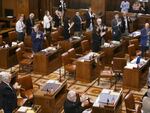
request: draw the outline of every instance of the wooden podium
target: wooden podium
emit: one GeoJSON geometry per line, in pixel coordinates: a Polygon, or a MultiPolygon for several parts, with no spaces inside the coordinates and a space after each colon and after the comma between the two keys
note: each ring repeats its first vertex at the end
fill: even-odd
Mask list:
{"type": "Polygon", "coordinates": [[[98,70],[98,65],[95,61],[95,60],[98,56],[93,57],[95,58],[90,58],[94,55],[92,54],[96,54],[93,52],[89,52],[88,54],[84,56],[77,59],[76,64],[76,80],[78,80],[84,82],[90,82],[96,78],[99,74],[100,70],[98,70]]]}
{"type": "Polygon", "coordinates": [[[7,69],[17,64],[16,50],[18,47],[16,44],[15,46],[9,47],[5,48],[7,47],[4,48],[0,48],[0,57],[1,55],[0,62],[0,68],[5,69],[7,69]]]}
{"type": "Polygon", "coordinates": [[[104,88],[97,98],[93,105],[92,109],[92,113],[121,113],[122,96],[122,91],[118,92],[114,92],[113,90],[105,89],[104,88]]]}
{"type": "Polygon", "coordinates": [[[125,67],[124,69],[123,78],[123,87],[126,88],[132,89],[135,90],[139,90],[145,85],[147,81],[147,77],[148,73],[150,60],[148,60],[143,66],[139,68],[135,68],[131,69],[125,67]]]}
{"type": "Polygon", "coordinates": [[[60,87],[59,87],[51,94],[47,94],[47,91],[43,91],[42,88],[40,89],[35,93],[34,94],[34,104],[36,104],[41,105],[42,113],[59,113],[62,109],[67,93],[67,85],[66,80],[61,83],[59,84],[61,84],[60,87]]]}
{"type": "Polygon", "coordinates": [[[33,69],[34,73],[42,74],[46,74],[46,75],[56,70],[61,67],[61,49],[58,49],[54,50],[50,49],[47,51],[41,51],[35,54],[33,58],[33,69]]]}

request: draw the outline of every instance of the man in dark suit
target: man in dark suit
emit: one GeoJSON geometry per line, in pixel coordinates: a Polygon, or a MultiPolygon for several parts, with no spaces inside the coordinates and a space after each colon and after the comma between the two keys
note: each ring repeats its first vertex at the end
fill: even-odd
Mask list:
{"type": "Polygon", "coordinates": [[[149,25],[150,27],[149,23],[145,23],[145,27],[141,30],[141,38],[140,42],[141,46],[142,56],[143,57],[146,51],[150,46],[150,29],[149,25]]]}
{"type": "Polygon", "coordinates": [[[73,21],[70,26],[69,29],[70,30],[73,26],[74,30],[74,35],[77,36],[81,36],[82,30],[82,18],[80,17],[80,13],[78,12],[76,12],[75,17],[74,15],[73,21]]]}
{"type": "Polygon", "coordinates": [[[11,78],[11,74],[10,74],[6,72],[1,72],[0,75],[2,80],[0,84],[0,97],[1,97],[0,99],[1,107],[4,111],[4,113],[12,113],[13,111],[17,106],[17,98],[16,93],[13,87],[11,86],[10,85],[11,78]]]}
{"type": "Polygon", "coordinates": [[[29,16],[29,17],[26,21],[26,31],[27,35],[31,35],[33,25],[34,26],[35,25],[34,20],[34,14],[32,12],[29,16]]]}
{"type": "Polygon", "coordinates": [[[86,26],[86,30],[88,31],[92,31],[94,26],[94,21],[95,15],[92,11],[91,7],[90,6],[88,10],[85,14],[86,26]]]}
{"type": "Polygon", "coordinates": [[[122,22],[121,19],[120,19],[118,14],[116,14],[114,19],[112,21],[112,36],[113,40],[118,41],[120,41],[121,35],[122,22]]]}
{"type": "Polygon", "coordinates": [[[54,16],[53,15],[53,20],[55,23],[54,22],[54,27],[59,28],[57,27],[61,26],[61,12],[57,10],[56,9],[54,16]]]}
{"type": "Polygon", "coordinates": [[[122,23],[122,31],[123,35],[128,35],[130,32],[130,26],[129,25],[131,21],[132,20],[128,17],[126,12],[123,12],[123,16],[121,17],[122,23]]]}

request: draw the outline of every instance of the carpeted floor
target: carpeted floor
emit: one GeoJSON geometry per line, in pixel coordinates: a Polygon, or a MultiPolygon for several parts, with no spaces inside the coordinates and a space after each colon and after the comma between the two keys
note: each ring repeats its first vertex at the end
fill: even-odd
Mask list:
{"type": "MultiPolygon", "coordinates": [[[[96,79],[90,83],[85,83],[78,81],[73,80],[73,78],[68,76],[66,77],[67,79],[67,86],[69,90],[73,90],[79,93],[83,93],[87,94],[92,101],[96,101],[95,100],[99,94],[102,90],[104,88],[114,89],[114,85],[110,86],[110,84],[108,80],[106,79],[101,79],[100,81],[100,85],[97,85],[97,79],[96,79]]],[[[43,75],[31,73],[29,74],[28,75],[32,76],[32,80],[34,84],[34,90],[36,91],[38,87],[35,85],[37,84],[41,86],[48,80],[50,79],[54,80],[58,80],[60,76],[58,71],[56,71],[48,75],[43,75]]],[[[147,91],[147,87],[146,85],[139,91],[132,91],[136,99],[142,98],[142,97],[145,93],[147,91]]],[[[120,90],[122,87],[122,80],[121,80],[119,81],[118,81],[116,86],[117,90],[120,90]]],[[[4,70],[7,71],[12,71],[10,70],[17,72],[18,72],[18,65],[15,66],[11,69],[4,70]]],[[[125,110],[125,106],[123,101],[122,108],[122,113],[126,113],[125,110]]],[[[123,95],[126,95],[129,90],[127,89],[123,89],[123,95]]],[[[19,76],[27,75],[27,74],[23,73],[18,73],[19,76]]],[[[63,109],[61,113],[65,113],[63,111],[63,109]]],[[[63,73],[63,69],[61,69],[62,71],[63,73]]],[[[3,71],[2,68],[1,71],[3,71]]]]}

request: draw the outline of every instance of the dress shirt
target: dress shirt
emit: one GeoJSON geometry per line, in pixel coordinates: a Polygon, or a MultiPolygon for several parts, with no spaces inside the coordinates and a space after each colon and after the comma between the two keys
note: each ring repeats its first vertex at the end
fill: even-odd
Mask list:
{"type": "Polygon", "coordinates": [[[46,29],[50,28],[51,24],[50,26],[50,20],[51,22],[50,18],[51,18],[49,15],[49,17],[45,15],[43,19],[43,24],[44,28],[48,28],[46,29]]]}
{"type": "Polygon", "coordinates": [[[18,20],[16,24],[16,31],[19,32],[24,32],[25,25],[23,21],[18,20]]]}

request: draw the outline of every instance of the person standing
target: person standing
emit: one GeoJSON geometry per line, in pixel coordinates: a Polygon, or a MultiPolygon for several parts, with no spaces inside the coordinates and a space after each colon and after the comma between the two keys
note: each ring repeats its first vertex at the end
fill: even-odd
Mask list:
{"type": "Polygon", "coordinates": [[[130,25],[131,20],[129,16],[127,16],[127,12],[123,12],[123,16],[121,17],[122,23],[122,31],[123,35],[127,36],[130,32],[130,28],[129,23],[130,25]]]}
{"type": "Polygon", "coordinates": [[[25,27],[26,27],[23,21],[24,21],[24,17],[22,16],[20,16],[20,17],[16,24],[17,40],[20,41],[18,42],[24,41],[25,33],[25,27]]]}
{"type": "Polygon", "coordinates": [[[82,18],[80,17],[80,13],[78,12],[76,12],[75,17],[74,15],[73,21],[70,26],[69,29],[70,30],[73,26],[74,28],[74,35],[77,36],[81,36],[82,30],[82,18]]]}
{"type": "Polygon", "coordinates": [[[61,26],[61,12],[57,10],[56,10],[54,15],[53,18],[54,23],[54,27],[59,28],[57,27],[61,26]]]}
{"type": "Polygon", "coordinates": [[[42,31],[40,31],[40,25],[38,24],[36,25],[35,25],[31,34],[32,42],[32,49],[34,53],[35,51],[35,53],[40,51],[44,48],[43,47],[44,36],[42,31]]]}
{"type": "Polygon", "coordinates": [[[86,31],[92,31],[94,27],[94,21],[95,15],[92,11],[91,7],[89,7],[89,8],[85,15],[86,25],[86,31]]]}
{"type": "Polygon", "coordinates": [[[120,41],[121,35],[122,23],[121,19],[120,19],[118,14],[116,14],[114,19],[112,21],[112,36],[113,40],[118,41],[120,41]]]}
{"type": "Polygon", "coordinates": [[[0,84],[0,97],[1,97],[0,99],[1,107],[4,111],[4,113],[12,113],[15,108],[17,108],[17,98],[15,89],[10,85],[11,79],[11,74],[7,72],[1,72],[0,75],[2,80],[0,84]]]}
{"type": "Polygon", "coordinates": [[[26,31],[27,35],[31,35],[32,29],[32,28],[35,24],[34,19],[34,13],[30,13],[29,17],[26,21],[26,31]]]}
{"type": "Polygon", "coordinates": [[[49,12],[50,11],[46,11],[43,19],[43,26],[45,31],[44,32],[46,33],[51,32],[52,26],[52,18],[49,12]]]}
{"type": "Polygon", "coordinates": [[[146,50],[150,48],[150,29],[149,25],[150,27],[149,23],[145,23],[145,27],[142,29],[141,30],[140,43],[141,45],[142,57],[144,57],[146,50]]]}
{"type": "Polygon", "coordinates": [[[127,0],[123,0],[120,5],[121,11],[122,12],[128,12],[130,8],[130,2],[127,0]]]}

